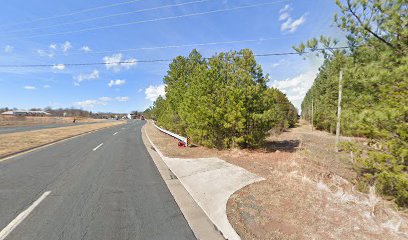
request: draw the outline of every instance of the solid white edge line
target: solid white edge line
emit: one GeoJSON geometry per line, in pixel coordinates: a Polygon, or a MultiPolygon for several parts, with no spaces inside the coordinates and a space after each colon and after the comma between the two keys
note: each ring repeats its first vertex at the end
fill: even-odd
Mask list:
{"type": "MultiPolygon", "coordinates": [[[[92,150],[95,151],[104,144],[102,143],[100,144],[96,147],[92,150]]],[[[1,239],[0,238],[0,240],[1,240],[1,239]]]]}
{"type": "Polygon", "coordinates": [[[42,202],[51,192],[52,191],[48,191],[46,192],[45,192],[34,202],[25,210],[22,212],[4,228],[0,233],[0,240],[4,240],[23,220],[42,202]]]}

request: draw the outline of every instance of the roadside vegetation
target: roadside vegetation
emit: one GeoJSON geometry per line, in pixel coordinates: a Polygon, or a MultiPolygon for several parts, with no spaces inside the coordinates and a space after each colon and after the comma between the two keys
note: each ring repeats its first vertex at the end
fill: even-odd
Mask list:
{"type": "Polygon", "coordinates": [[[256,149],[225,149],[221,150],[200,146],[188,148],[178,148],[174,138],[158,130],[149,121],[144,127],[147,134],[156,147],[167,157],[172,158],[194,159],[216,157],[243,168],[266,179],[265,180],[240,189],[231,196],[227,204],[227,212],[228,220],[243,240],[248,239],[309,239],[311,235],[316,239],[406,239],[408,231],[407,215],[395,209],[395,205],[376,197],[373,187],[369,194],[362,193],[356,190],[352,181],[356,178],[356,174],[349,159],[349,154],[342,152],[337,153],[333,152],[335,144],[335,136],[326,132],[316,130],[312,131],[311,126],[306,121],[300,120],[296,127],[277,135],[267,137],[266,144],[270,148],[256,149]]]}
{"type": "Polygon", "coordinates": [[[384,195],[392,197],[400,207],[408,207],[408,29],[407,6],[406,1],[398,0],[381,1],[377,0],[347,0],[345,1],[336,1],[341,10],[341,16],[335,16],[335,24],[346,33],[349,50],[326,50],[338,43],[326,37],[311,40],[294,48],[301,53],[308,51],[323,54],[325,61],[312,87],[307,93],[302,105],[302,118],[310,120],[313,106],[313,125],[318,129],[334,133],[336,126],[338,93],[339,89],[339,72],[343,69],[343,92],[341,120],[341,135],[362,137],[363,141],[359,143],[353,143],[349,142],[343,145],[344,150],[350,151],[354,154],[355,166],[359,174],[359,185],[361,190],[366,190],[371,186],[375,186],[378,191],[384,195]]]}
{"type": "Polygon", "coordinates": [[[297,120],[297,111],[285,95],[277,89],[267,87],[269,76],[264,76],[261,66],[257,63],[251,50],[244,49],[238,52],[234,51],[217,54],[207,60],[194,49],[188,57],[179,56],[173,60],[164,79],[166,86],[166,98],[159,97],[154,103],[153,107],[145,111],[146,114],[156,119],[159,125],[175,132],[191,137],[195,143],[206,146],[219,148],[248,147],[257,147],[262,145],[270,129],[280,130],[294,126],[297,120]]]}

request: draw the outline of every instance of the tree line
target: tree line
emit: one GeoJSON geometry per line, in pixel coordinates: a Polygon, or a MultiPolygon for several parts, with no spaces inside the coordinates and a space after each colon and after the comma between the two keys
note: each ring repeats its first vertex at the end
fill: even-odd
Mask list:
{"type": "MultiPolygon", "coordinates": [[[[47,112],[51,114],[51,116],[60,117],[80,117],[99,118],[114,118],[117,116],[123,116],[127,115],[123,113],[101,112],[96,113],[91,111],[75,108],[56,108],[46,107],[44,108],[31,108],[28,110],[33,111],[43,111],[47,112]]],[[[1,107],[0,108],[0,113],[8,111],[14,111],[18,110],[17,108],[1,107]]]]}
{"type": "MultiPolygon", "coordinates": [[[[343,92],[341,120],[341,135],[362,137],[366,139],[365,144],[356,144],[350,143],[344,144],[345,149],[351,151],[355,154],[356,168],[359,173],[359,184],[362,189],[375,185],[377,190],[385,195],[393,197],[398,204],[403,207],[408,207],[408,27],[407,8],[406,1],[394,0],[381,1],[377,0],[347,0],[337,2],[341,12],[341,16],[335,16],[335,24],[346,33],[349,51],[322,51],[325,61],[313,85],[306,95],[301,105],[303,118],[310,120],[313,106],[313,124],[316,128],[334,133],[336,126],[338,93],[339,83],[339,71],[343,69],[343,92]]],[[[294,48],[301,53],[306,49],[313,50],[330,47],[337,42],[325,37],[311,40],[294,48]]]]}
{"type": "Polygon", "coordinates": [[[296,108],[291,104],[286,95],[277,89],[267,87],[269,76],[263,74],[261,66],[257,63],[251,49],[242,49],[244,50],[219,53],[208,59],[204,58],[198,51],[192,50],[188,57],[179,56],[175,58],[169,66],[169,70],[163,80],[166,86],[165,98],[159,97],[145,114],[155,118],[160,126],[183,135],[191,137],[195,143],[210,147],[224,148],[239,147],[257,147],[263,144],[269,130],[274,128],[281,129],[294,126],[298,117],[296,108]]]}

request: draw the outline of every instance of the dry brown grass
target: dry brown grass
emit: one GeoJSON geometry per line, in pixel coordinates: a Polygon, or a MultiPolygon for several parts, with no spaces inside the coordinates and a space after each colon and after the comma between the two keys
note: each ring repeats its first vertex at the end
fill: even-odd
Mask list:
{"type": "Polygon", "coordinates": [[[118,122],[110,122],[90,124],[75,126],[64,127],[48,129],[14,133],[2,134],[0,137],[0,158],[19,152],[30,149],[60,140],[81,134],[92,131],[112,126],[123,124],[125,122],[122,121],[118,122]]]}
{"type": "MultiPolygon", "coordinates": [[[[50,117],[46,116],[44,117],[36,116],[38,117],[30,116],[18,116],[0,115],[0,127],[26,126],[40,125],[55,124],[61,124],[72,123],[74,118],[72,117],[50,117]]],[[[76,117],[76,122],[97,122],[101,121],[100,119],[96,119],[81,117],[76,117]]]]}
{"type": "Polygon", "coordinates": [[[150,124],[145,126],[151,139],[165,156],[187,158],[216,156],[265,178],[266,180],[252,184],[234,193],[229,200],[227,206],[227,213],[229,220],[242,239],[408,239],[408,217],[402,213],[395,210],[394,205],[382,199],[373,193],[369,194],[359,193],[352,184],[355,175],[349,157],[346,153],[334,153],[334,136],[320,131],[311,131],[310,126],[303,124],[296,128],[269,139],[265,148],[257,150],[243,150],[237,149],[220,151],[203,147],[187,148],[177,148],[177,141],[157,130],[150,124]]]}

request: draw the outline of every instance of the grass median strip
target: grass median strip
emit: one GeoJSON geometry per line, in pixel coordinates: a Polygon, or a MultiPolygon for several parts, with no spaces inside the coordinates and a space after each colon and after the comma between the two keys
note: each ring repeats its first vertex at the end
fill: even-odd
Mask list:
{"type": "Polygon", "coordinates": [[[39,130],[23,132],[3,134],[0,135],[0,159],[4,157],[9,156],[15,153],[20,153],[20,152],[38,147],[74,136],[112,126],[119,125],[126,122],[106,122],[104,123],[98,123],[87,125],[73,126],[39,130]]]}

